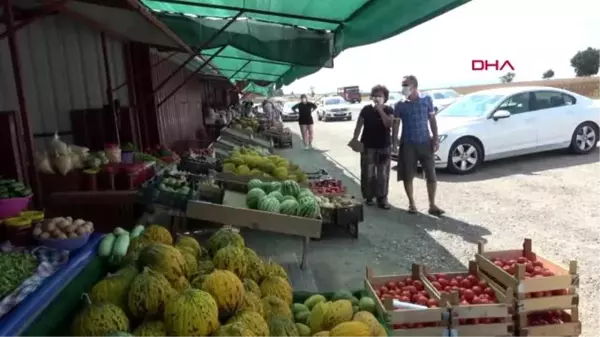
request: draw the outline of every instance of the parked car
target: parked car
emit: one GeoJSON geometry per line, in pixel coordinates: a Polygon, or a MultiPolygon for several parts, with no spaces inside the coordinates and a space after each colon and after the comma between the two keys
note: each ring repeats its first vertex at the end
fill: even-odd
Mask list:
{"type": "Polygon", "coordinates": [[[343,97],[339,96],[335,96],[333,97],[326,97],[318,102],[317,115],[319,121],[340,120],[352,120],[352,115],[349,104],[343,97]]]}
{"type": "Polygon", "coordinates": [[[282,113],[282,119],[284,122],[289,121],[297,121],[299,120],[299,116],[297,112],[292,111],[292,107],[298,103],[299,102],[295,102],[292,101],[284,103],[282,113]]]}
{"type": "Polygon", "coordinates": [[[463,96],[437,114],[437,121],[439,130],[440,148],[435,154],[436,167],[445,168],[454,173],[465,174],[474,172],[482,162],[521,155],[559,149],[567,149],[576,154],[589,154],[598,144],[600,119],[599,108],[591,99],[569,91],[548,87],[512,87],[486,90],[473,93],[463,96]]]}
{"type": "Polygon", "coordinates": [[[424,92],[425,94],[430,96],[433,100],[434,110],[436,113],[441,110],[445,108],[454,102],[461,95],[455,91],[451,89],[440,89],[438,90],[429,90],[424,92]]]}

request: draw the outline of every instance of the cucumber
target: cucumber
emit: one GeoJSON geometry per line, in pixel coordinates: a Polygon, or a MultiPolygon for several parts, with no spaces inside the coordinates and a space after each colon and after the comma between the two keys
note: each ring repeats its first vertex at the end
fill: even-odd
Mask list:
{"type": "Polygon", "coordinates": [[[98,251],[98,255],[102,257],[106,257],[110,255],[113,249],[114,244],[116,239],[116,237],[113,233],[109,233],[104,237],[99,245],[98,251]]]}
{"type": "Polygon", "coordinates": [[[136,225],[132,230],[130,234],[131,239],[135,238],[142,234],[145,229],[146,228],[142,225],[136,225]]]}
{"type": "Polygon", "coordinates": [[[120,227],[118,227],[114,229],[113,233],[117,236],[127,233],[128,233],[127,231],[120,227]]]}
{"type": "Polygon", "coordinates": [[[117,259],[119,260],[124,257],[127,253],[130,241],[130,237],[128,232],[124,234],[120,235],[117,237],[113,246],[112,252],[112,256],[117,259]]]}

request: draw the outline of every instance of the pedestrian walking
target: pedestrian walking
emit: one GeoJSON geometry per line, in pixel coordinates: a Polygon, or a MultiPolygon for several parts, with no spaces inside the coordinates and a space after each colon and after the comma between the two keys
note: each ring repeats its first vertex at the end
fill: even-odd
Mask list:
{"type": "Polygon", "coordinates": [[[434,153],[439,149],[439,142],[438,129],[433,105],[432,98],[419,92],[417,79],[414,75],[404,76],[402,84],[402,92],[406,100],[395,103],[394,114],[397,120],[392,129],[392,138],[394,142],[394,151],[398,151],[398,181],[402,180],[409,201],[408,212],[413,213],[418,212],[414,200],[413,181],[416,173],[418,162],[424,170],[429,201],[429,209],[427,213],[438,216],[445,212],[438,207],[435,200],[437,184],[434,157],[434,153]],[[400,122],[402,126],[402,132],[398,141],[398,134],[400,122]]]}
{"type": "Polygon", "coordinates": [[[361,191],[366,205],[373,205],[375,200],[380,208],[385,209],[389,209],[388,198],[388,192],[391,152],[391,129],[393,122],[393,109],[385,104],[389,96],[389,91],[385,86],[377,85],[371,91],[372,104],[365,105],[360,112],[354,132],[354,137],[350,143],[356,143],[360,136],[360,143],[362,143],[360,160],[361,166],[361,191]]]}
{"type": "Polygon", "coordinates": [[[307,95],[303,94],[301,96],[301,102],[293,106],[292,109],[293,112],[298,113],[299,119],[298,119],[302,137],[304,145],[306,150],[312,148],[312,143],[314,135],[314,127],[313,129],[314,121],[312,116],[312,112],[318,108],[313,102],[308,101],[307,95]]]}

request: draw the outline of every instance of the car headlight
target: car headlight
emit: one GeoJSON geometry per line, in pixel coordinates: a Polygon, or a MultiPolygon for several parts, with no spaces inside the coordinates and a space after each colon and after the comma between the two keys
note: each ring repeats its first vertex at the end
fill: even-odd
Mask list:
{"type": "Polygon", "coordinates": [[[447,137],[447,135],[443,134],[445,135],[442,135],[438,136],[439,143],[443,142],[447,137]]]}

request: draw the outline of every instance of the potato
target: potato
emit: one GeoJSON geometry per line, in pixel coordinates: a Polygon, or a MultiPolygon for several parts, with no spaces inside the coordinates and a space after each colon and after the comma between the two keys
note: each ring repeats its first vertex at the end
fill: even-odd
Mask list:
{"type": "Polygon", "coordinates": [[[40,236],[43,232],[42,228],[40,227],[36,227],[33,231],[33,235],[37,237],[38,236],[40,236]]]}
{"type": "Polygon", "coordinates": [[[93,230],[94,226],[93,228],[93,222],[91,222],[89,221],[84,224],[93,230]]]}
{"type": "Polygon", "coordinates": [[[68,234],[68,238],[75,238],[79,236],[74,232],[72,232],[68,234]]]}
{"type": "Polygon", "coordinates": [[[66,220],[70,223],[74,222],[73,221],[72,217],[68,216],[69,217],[65,217],[65,221],[66,220]]]}
{"type": "Polygon", "coordinates": [[[79,227],[87,223],[86,222],[86,221],[82,219],[75,219],[77,220],[73,221],[73,225],[79,227]]]}
{"type": "Polygon", "coordinates": [[[63,230],[71,225],[67,220],[63,220],[58,223],[58,229],[59,227],[62,231],[63,230]]]}
{"type": "Polygon", "coordinates": [[[55,230],[57,226],[56,227],[56,222],[52,221],[54,220],[47,221],[49,222],[44,223],[44,230],[47,232],[51,232],[55,230]]]}
{"type": "Polygon", "coordinates": [[[50,237],[50,233],[46,232],[43,232],[40,236],[41,239],[49,239],[50,237]]]}
{"type": "Polygon", "coordinates": [[[60,234],[55,238],[60,239],[65,239],[67,238],[67,234],[66,236],[65,233],[60,232],[60,234]]]}
{"type": "Polygon", "coordinates": [[[77,226],[73,225],[69,225],[71,226],[67,227],[65,231],[68,233],[73,232],[75,232],[77,228],[77,226]]]}
{"type": "Polygon", "coordinates": [[[73,233],[76,233],[78,235],[84,235],[88,233],[86,227],[84,226],[77,228],[75,232],[73,233]]]}
{"type": "Polygon", "coordinates": [[[63,232],[57,229],[56,229],[53,231],[49,233],[53,236],[51,237],[58,238],[62,233],[63,235],[63,232]]]}

